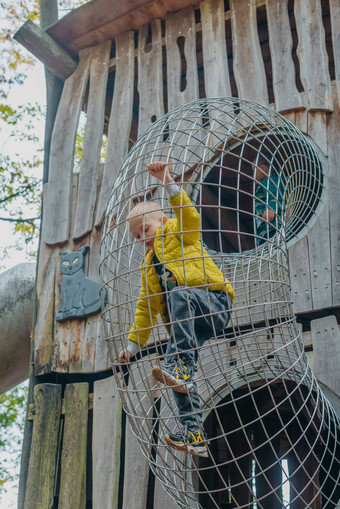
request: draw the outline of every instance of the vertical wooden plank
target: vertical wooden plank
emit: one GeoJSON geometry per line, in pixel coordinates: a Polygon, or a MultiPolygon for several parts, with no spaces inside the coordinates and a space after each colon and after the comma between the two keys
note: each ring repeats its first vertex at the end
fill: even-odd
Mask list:
{"type": "Polygon", "coordinates": [[[207,97],[231,96],[231,90],[228,66],[228,61],[226,45],[225,23],[224,16],[224,4],[223,0],[205,0],[200,5],[201,14],[202,32],[203,56],[205,89],[207,97]]]}
{"type": "Polygon", "coordinates": [[[295,123],[296,127],[301,130],[304,134],[308,134],[308,114],[307,110],[300,110],[295,112],[295,123]]]}
{"type": "Polygon", "coordinates": [[[310,269],[312,288],[312,301],[314,310],[330,307],[332,304],[332,288],[330,264],[330,240],[329,217],[329,203],[327,203],[321,213],[308,235],[308,248],[310,264],[310,269]]]}
{"type": "Polygon", "coordinates": [[[126,423],[126,439],[124,472],[123,509],[128,509],[132,508],[137,509],[145,509],[147,506],[147,499],[149,472],[149,463],[146,457],[143,455],[136,437],[134,436],[128,420],[126,423]]]}
{"type": "MultiPolygon", "coordinates": [[[[53,347],[54,349],[52,363],[52,371],[64,372],[73,371],[77,371],[81,365],[80,354],[80,344],[85,325],[84,320],[78,319],[74,319],[61,323],[54,321],[53,340],[53,347]]],[[[56,316],[60,307],[62,275],[60,269],[60,252],[63,251],[69,252],[75,249],[73,244],[70,240],[63,248],[56,247],[54,250],[56,253],[55,269],[56,273],[54,293],[55,291],[55,304],[54,315],[56,316]]],[[[73,191],[72,193],[75,198],[72,202],[71,217],[71,222],[70,227],[72,232],[74,224],[77,202],[79,173],[73,175],[73,191]]]]}
{"type": "Polygon", "coordinates": [[[314,372],[318,380],[324,384],[338,395],[340,394],[340,372],[339,368],[340,362],[340,333],[338,324],[335,316],[329,316],[310,321],[313,340],[314,354],[315,363],[314,368],[314,372]]]}
{"type": "MultiPolygon", "coordinates": [[[[39,262],[38,266],[36,287],[37,291],[37,316],[34,328],[34,371],[36,376],[49,372],[51,367],[53,354],[53,336],[54,324],[55,294],[56,266],[58,261],[58,255],[54,249],[41,242],[39,254],[39,262]]],[[[47,183],[44,185],[43,196],[45,197],[47,183]]]]}
{"type": "Polygon", "coordinates": [[[325,33],[322,19],[321,0],[310,0],[307,2],[304,0],[298,0],[294,2],[294,10],[298,40],[297,53],[300,65],[300,77],[306,93],[307,106],[309,110],[321,110],[332,111],[331,84],[328,66],[328,58],[325,40],[325,33]]]}
{"type": "Polygon", "coordinates": [[[339,0],[330,0],[329,3],[330,7],[330,11],[332,32],[332,38],[334,59],[335,71],[335,75],[338,101],[340,101],[340,4],[339,0]]]}
{"type": "Polygon", "coordinates": [[[326,122],[327,124],[326,112],[322,111],[308,111],[308,133],[309,135],[321,149],[326,156],[327,154],[328,147],[327,144],[327,135],[326,122]]]}
{"type": "Polygon", "coordinates": [[[296,313],[306,311],[312,309],[312,292],[310,268],[309,261],[307,236],[290,246],[288,253],[289,255],[289,266],[291,289],[291,296],[294,306],[294,310],[296,313]]]}
{"type": "MultiPolygon", "coordinates": [[[[101,313],[86,319],[85,326],[84,335],[82,339],[81,352],[82,372],[93,372],[94,368],[96,347],[98,328],[98,323],[101,319],[101,313]]],[[[89,258],[88,277],[95,281],[100,282],[99,273],[100,253],[101,235],[101,231],[95,228],[94,228],[90,237],[90,241],[89,242],[90,248],[88,256],[89,258]]]]}
{"type": "Polygon", "coordinates": [[[63,441],[61,460],[61,470],[59,502],[58,509],[84,509],[86,502],[86,462],[87,440],[88,418],[88,383],[67,384],[64,395],[65,409],[65,415],[63,441]]]}
{"type": "Polygon", "coordinates": [[[106,90],[108,71],[108,63],[110,55],[111,41],[107,41],[93,48],[90,70],[90,79],[89,96],[87,110],[87,119],[84,138],[83,151],[80,167],[77,207],[73,238],[77,239],[91,231],[94,218],[94,212],[96,197],[97,174],[99,165],[100,156],[104,123],[104,115],[106,90]]]}
{"type": "Polygon", "coordinates": [[[128,151],[130,129],[131,127],[133,98],[134,78],[134,33],[131,31],[117,37],[116,42],[116,72],[112,105],[110,117],[108,137],[108,144],[103,179],[96,215],[95,226],[100,226],[111,193],[112,187],[117,176],[120,167],[128,151]]]}
{"type": "Polygon", "coordinates": [[[340,204],[340,173],[339,169],[340,153],[339,135],[340,131],[340,107],[337,94],[336,84],[333,84],[333,100],[334,110],[332,114],[328,116],[327,134],[328,144],[328,179],[330,211],[329,219],[331,255],[331,270],[332,292],[332,306],[340,306],[340,259],[339,255],[340,237],[340,216],[339,212],[340,204]]]}
{"type": "Polygon", "coordinates": [[[257,28],[256,9],[256,0],[230,0],[233,49],[233,65],[235,78],[238,90],[238,96],[246,99],[250,99],[265,105],[269,104],[266,78],[264,64],[262,57],[257,28]]]}
{"type": "Polygon", "coordinates": [[[42,231],[42,240],[48,244],[65,243],[69,237],[69,232],[72,202],[72,181],[74,150],[78,122],[88,78],[92,49],[85,49],[80,52],[80,61],[74,74],[65,81],[64,87],[55,122],[51,144],[48,187],[49,186],[48,198],[44,204],[42,231]]]}
{"type": "Polygon", "coordinates": [[[155,481],[154,500],[154,506],[155,508],[164,507],[167,509],[178,509],[178,506],[175,502],[165,490],[162,486],[159,480],[156,477],[155,481]]]}
{"type": "Polygon", "coordinates": [[[118,504],[119,476],[120,470],[120,457],[122,422],[122,407],[117,387],[112,377],[94,383],[93,431],[93,446],[92,450],[93,456],[93,507],[103,509],[118,509],[118,504]]]}
{"type": "Polygon", "coordinates": [[[299,109],[303,107],[302,100],[295,83],[295,69],[292,54],[293,43],[288,13],[288,0],[266,0],[266,6],[268,26],[273,78],[273,87],[275,99],[275,110],[281,112],[294,109],[299,109]]]}
{"type": "Polygon", "coordinates": [[[35,386],[34,393],[34,400],[36,409],[34,419],[32,441],[26,490],[24,509],[48,509],[53,507],[54,489],[56,479],[57,465],[56,466],[60,422],[61,406],[61,385],[45,384],[40,384],[35,386]]]}
{"type": "Polygon", "coordinates": [[[196,43],[195,22],[194,9],[191,7],[180,11],[167,17],[166,22],[166,34],[165,38],[167,58],[167,76],[168,108],[169,111],[179,106],[198,98],[198,80],[196,54],[196,43]],[[183,61],[181,57],[181,46],[183,49],[183,61]]]}
{"type": "Polygon", "coordinates": [[[138,132],[138,138],[164,113],[163,94],[162,57],[162,43],[161,20],[154,20],[151,24],[152,41],[148,46],[146,42],[149,28],[148,24],[142,26],[139,31],[138,40],[138,81],[139,103],[138,132]]]}

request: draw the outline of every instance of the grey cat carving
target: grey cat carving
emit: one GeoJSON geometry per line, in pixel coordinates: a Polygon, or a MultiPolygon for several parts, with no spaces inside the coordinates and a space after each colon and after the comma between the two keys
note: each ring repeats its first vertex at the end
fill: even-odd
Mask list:
{"type": "Polygon", "coordinates": [[[84,246],[76,251],[69,253],[68,252],[60,253],[60,269],[62,274],[61,295],[61,301],[58,314],[55,319],[59,322],[63,322],[70,319],[83,318],[97,314],[101,309],[101,304],[99,291],[101,286],[96,282],[85,276],[84,272],[85,258],[90,246],[84,246]]]}

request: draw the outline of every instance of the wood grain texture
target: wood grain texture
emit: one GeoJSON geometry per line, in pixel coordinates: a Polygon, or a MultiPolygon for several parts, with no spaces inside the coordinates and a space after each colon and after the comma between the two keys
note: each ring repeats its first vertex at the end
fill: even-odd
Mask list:
{"type": "Polygon", "coordinates": [[[42,229],[42,240],[50,245],[64,243],[69,240],[69,235],[72,201],[72,182],[73,164],[75,144],[78,122],[88,78],[92,49],[81,52],[79,64],[74,74],[65,82],[61,100],[56,117],[51,144],[48,185],[49,189],[44,207],[42,229]]]}
{"type": "MultiPolygon", "coordinates": [[[[51,370],[65,373],[69,371],[77,370],[81,366],[80,353],[80,338],[84,330],[84,320],[79,319],[69,320],[63,323],[56,322],[55,319],[59,309],[61,300],[61,291],[62,275],[60,269],[60,252],[70,252],[74,250],[73,244],[70,239],[63,247],[56,246],[53,251],[56,253],[55,268],[56,278],[55,276],[54,299],[54,318],[53,341],[53,354],[51,370]]],[[[74,197],[70,213],[70,230],[73,230],[77,200],[78,191],[79,173],[72,175],[72,196],[74,197]]]]}
{"type": "Polygon", "coordinates": [[[335,317],[333,315],[311,321],[311,328],[313,340],[314,354],[314,373],[317,379],[338,395],[340,394],[340,373],[339,369],[340,357],[340,335],[339,326],[335,317]]]}
{"type": "Polygon", "coordinates": [[[335,73],[335,79],[337,90],[337,98],[340,102],[340,4],[339,0],[329,0],[330,11],[332,32],[332,38],[334,59],[335,73]]]}
{"type": "Polygon", "coordinates": [[[312,138],[322,151],[326,156],[327,154],[328,147],[327,140],[327,135],[326,122],[327,124],[326,112],[322,111],[308,111],[308,115],[307,119],[308,125],[307,127],[308,131],[308,135],[312,138]]]}
{"type": "Polygon", "coordinates": [[[85,47],[93,46],[109,39],[113,39],[122,34],[130,30],[138,30],[143,25],[150,22],[155,19],[163,18],[168,14],[185,8],[192,5],[198,5],[200,0],[108,0],[99,0],[85,4],[75,12],[71,12],[56,24],[48,29],[48,33],[57,41],[62,41],[65,48],[73,54],[77,54],[79,50],[85,47]]]}
{"type": "Polygon", "coordinates": [[[163,96],[162,52],[162,43],[161,20],[154,20],[151,24],[151,29],[152,43],[146,44],[149,29],[148,25],[143,25],[140,29],[138,35],[138,90],[139,94],[138,131],[138,138],[164,113],[163,96]]]}
{"type": "MultiPolygon", "coordinates": [[[[37,273],[36,292],[37,292],[36,299],[36,322],[34,326],[34,371],[36,376],[49,372],[51,368],[53,353],[53,339],[55,312],[55,295],[56,273],[56,268],[59,261],[58,253],[52,248],[42,242],[40,246],[39,255],[39,260],[37,273]]],[[[45,184],[43,190],[43,203],[45,198],[48,184],[45,184]]]]}
{"type": "Polygon", "coordinates": [[[92,474],[93,480],[93,507],[103,509],[118,509],[118,494],[119,486],[121,435],[122,427],[122,407],[117,387],[112,377],[94,383],[93,432],[92,452],[93,456],[92,474]]]}
{"type": "Polygon", "coordinates": [[[27,20],[14,36],[14,39],[22,45],[42,62],[53,74],[62,80],[68,79],[76,69],[77,65],[77,61],[61,46],[49,35],[30,20],[27,20]]]}
{"type": "Polygon", "coordinates": [[[329,203],[326,203],[317,220],[308,234],[308,246],[310,266],[310,271],[312,287],[312,295],[313,309],[315,310],[330,307],[332,304],[332,286],[330,260],[330,239],[329,216],[329,203]]]}
{"type": "Polygon", "coordinates": [[[109,124],[108,139],[108,144],[102,185],[96,215],[95,224],[98,228],[101,225],[106,207],[111,193],[112,187],[117,176],[121,165],[128,151],[130,130],[131,126],[134,82],[134,33],[130,31],[120,36],[116,40],[116,58],[117,62],[112,105],[109,124]]]}
{"type": "Polygon", "coordinates": [[[205,89],[207,97],[231,96],[231,90],[228,66],[228,61],[226,43],[224,12],[224,4],[223,0],[205,0],[200,5],[201,14],[202,32],[203,56],[205,89]]]}
{"type": "Polygon", "coordinates": [[[266,0],[266,8],[268,24],[269,38],[273,78],[273,86],[275,101],[275,109],[280,112],[295,109],[299,109],[303,107],[301,97],[297,89],[295,81],[295,69],[292,54],[293,43],[288,12],[288,0],[266,0]]]}
{"type": "Polygon", "coordinates": [[[339,201],[340,197],[340,173],[339,169],[340,153],[339,135],[340,129],[340,106],[338,100],[337,89],[337,85],[333,82],[333,98],[334,110],[332,114],[328,115],[327,133],[328,149],[328,182],[330,211],[329,220],[330,235],[331,259],[332,302],[333,306],[340,306],[340,258],[339,254],[340,238],[340,216],[339,211],[340,205],[339,201]]]}
{"type": "Polygon", "coordinates": [[[289,259],[289,265],[291,289],[291,296],[294,306],[294,311],[297,313],[306,311],[312,309],[312,287],[310,269],[307,237],[304,237],[290,247],[288,251],[289,259]]]}
{"type": "Polygon", "coordinates": [[[294,3],[294,11],[298,40],[297,53],[300,65],[300,77],[306,93],[306,99],[308,110],[321,110],[332,111],[331,84],[328,66],[328,58],[325,41],[325,33],[322,19],[321,0],[309,0],[309,3],[303,0],[299,0],[294,3]]]}
{"type": "Polygon", "coordinates": [[[61,393],[62,389],[61,385],[47,384],[40,384],[35,386],[34,393],[35,412],[31,448],[24,506],[24,509],[45,509],[53,507],[54,490],[55,486],[57,470],[57,453],[59,437],[59,432],[61,408],[61,393]]]}
{"type": "Polygon", "coordinates": [[[198,98],[198,81],[196,53],[195,17],[193,8],[188,8],[166,17],[166,37],[165,35],[167,58],[167,76],[168,108],[169,111],[179,106],[198,98]],[[181,59],[181,50],[183,54],[181,59]]]}
{"type": "Polygon", "coordinates": [[[125,472],[124,479],[123,502],[123,509],[129,509],[133,507],[135,509],[143,509],[147,507],[147,498],[149,474],[149,460],[143,455],[139,444],[131,429],[129,422],[127,420],[126,425],[125,458],[124,468],[125,472]]]}
{"type": "Polygon", "coordinates": [[[264,64],[261,51],[257,29],[256,12],[256,0],[230,0],[233,49],[233,63],[234,73],[238,91],[238,96],[247,99],[253,100],[265,105],[269,104],[266,78],[264,64]]]}
{"type": "Polygon", "coordinates": [[[73,238],[77,239],[85,235],[91,231],[94,218],[94,211],[96,200],[98,170],[101,150],[104,125],[104,116],[109,56],[110,58],[111,41],[108,41],[94,48],[91,61],[90,70],[90,80],[89,95],[87,109],[87,119],[83,144],[83,151],[81,159],[78,192],[78,199],[75,223],[73,234],[73,238]]]}
{"type": "Polygon", "coordinates": [[[66,385],[64,396],[65,409],[64,428],[61,461],[61,471],[58,509],[84,509],[86,504],[86,466],[87,444],[88,414],[88,404],[89,388],[87,382],[66,385]]]}

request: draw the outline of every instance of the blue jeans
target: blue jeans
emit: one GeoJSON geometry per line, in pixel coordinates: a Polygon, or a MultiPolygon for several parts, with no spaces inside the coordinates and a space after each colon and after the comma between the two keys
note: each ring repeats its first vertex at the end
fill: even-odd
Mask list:
{"type": "MultiPolygon", "coordinates": [[[[199,348],[210,338],[228,326],[232,305],[231,298],[222,291],[210,291],[206,289],[193,287],[176,287],[167,295],[170,316],[172,324],[166,352],[166,362],[172,362],[182,358],[193,375],[198,357],[199,348]]],[[[194,381],[194,390],[189,394],[185,394],[174,391],[174,395],[179,413],[179,420],[183,425],[194,426],[203,429],[203,420],[196,383],[194,381]]]]}

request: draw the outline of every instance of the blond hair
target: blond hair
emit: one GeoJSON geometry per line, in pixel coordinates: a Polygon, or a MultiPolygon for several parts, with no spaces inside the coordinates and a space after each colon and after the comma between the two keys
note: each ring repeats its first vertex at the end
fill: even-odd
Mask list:
{"type": "Polygon", "coordinates": [[[153,216],[161,221],[162,217],[162,211],[159,205],[155,202],[146,201],[144,202],[140,202],[135,205],[130,211],[128,215],[128,220],[140,218],[143,219],[143,215],[149,214],[153,216]]]}

